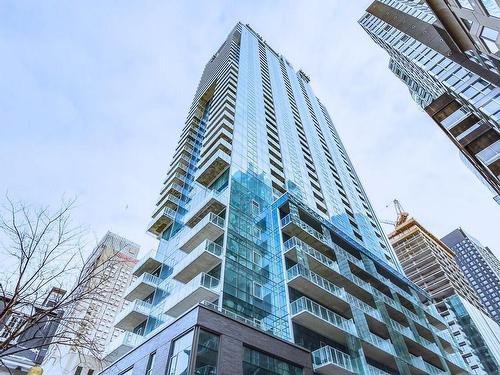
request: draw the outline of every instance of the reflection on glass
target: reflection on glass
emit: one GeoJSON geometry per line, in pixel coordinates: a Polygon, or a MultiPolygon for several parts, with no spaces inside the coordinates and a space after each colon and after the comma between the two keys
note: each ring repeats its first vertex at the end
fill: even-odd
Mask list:
{"type": "Polygon", "coordinates": [[[204,331],[200,331],[197,348],[195,369],[194,374],[199,375],[217,375],[217,362],[218,358],[219,338],[218,336],[208,332],[204,331]]]}
{"type": "Polygon", "coordinates": [[[190,332],[179,338],[175,341],[173,347],[172,356],[170,360],[168,371],[168,375],[187,375],[189,370],[189,362],[191,354],[192,349],[193,335],[193,331],[190,332]]]}

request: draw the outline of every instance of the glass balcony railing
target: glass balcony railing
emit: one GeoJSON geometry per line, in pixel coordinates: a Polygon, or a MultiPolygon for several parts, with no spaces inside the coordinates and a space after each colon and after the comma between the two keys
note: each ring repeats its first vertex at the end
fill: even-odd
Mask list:
{"type": "Polygon", "coordinates": [[[433,343],[421,336],[416,336],[418,342],[428,349],[438,354],[441,354],[441,352],[436,344],[437,343],[433,343]]]}
{"type": "Polygon", "coordinates": [[[283,248],[285,252],[295,247],[300,248],[303,252],[329,268],[337,272],[340,272],[337,262],[321,253],[321,252],[317,250],[295,237],[293,237],[283,243],[283,248]]]}
{"type": "Polygon", "coordinates": [[[204,288],[217,293],[219,289],[220,281],[219,279],[205,273],[201,273],[186,284],[180,285],[175,289],[172,290],[172,294],[166,298],[165,302],[164,311],[169,315],[171,315],[170,311],[175,310],[175,316],[180,315],[176,306],[184,302],[186,306],[190,307],[206,299],[196,300],[197,296],[193,295],[193,292],[200,288],[204,288]]]}
{"type": "Polygon", "coordinates": [[[281,219],[281,226],[284,227],[289,224],[293,223],[300,228],[319,241],[320,241],[326,244],[330,244],[329,243],[326,237],[306,223],[290,214],[288,214],[288,215],[281,219]]]}
{"type": "Polygon", "coordinates": [[[384,339],[370,332],[366,332],[366,333],[362,335],[363,340],[364,340],[384,351],[391,354],[395,355],[395,351],[393,346],[390,340],[388,339],[384,339]]]}
{"type": "Polygon", "coordinates": [[[343,273],[346,278],[347,278],[355,284],[365,290],[371,294],[373,294],[373,289],[370,284],[371,283],[366,282],[355,275],[349,272],[347,272],[343,273]]]}
{"type": "Polygon", "coordinates": [[[371,375],[392,375],[388,372],[384,371],[369,364],[368,365],[368,374],[371,375]]]}
{"type": "MultiPolygon", "coordinates": [[[[199,258],[203,253],[207,252],[218,257],[222,255],[223,250],[222,246],[209,240],[206,240],[199,245],[191,252],[180,260],[174,267],[172,272],[173,278],[178,278],[175,276],[189,268],[197,269],[199,271],[202,267],[206,272],[210,271],[210,266],[214,267],[212,262],[210,265],[206,258],[199,258]]],[[[192,276],[193,271],[190,272],[192,276]]]]}
{"type": "Polygon", "coordinates": [[[423,371],[426,371],[425,361],[419,356],[415,356],[410,353],[410,362],[412,365],[413,366],[423,371]]]}
{"type": "Polygon", "coordinates": [[[357,336],[357,332],[352,319],[347,319],[332,311],[305,297],[301,297],[290,304],[290,306],[292,315],[296,315],[302,312],[308,312],[313,315],[333,325],[342,330],[357,336]]]}
{"type": "Polygon", "coordinates": [[[141,300],[134,300],[133,302],[124,307],[122,311],[116,315],[115,323],[117,323],[126,320],[128,316],[132,313],[138,313],[145,316],[148,316],[153,306],[149,303],[141,300]]]}
{"type": "Polygon", "coordinates": [[[383,321],[380,312],[371,306],[362,301],[357,298],[346,292],[347,300],[348,303],[353,306],[361,310],[367,314],[380,321],[383,321]]]}
{"type": "Polygon", "coordinates": [[[302,265],[296,264],[287,270],[288,281],[298,276],[302,276],[308,280],[312,283],[334,295],[342,299],[346,300],[346,295],[345,290],[311,271],[302,265]]]}
{"type": "Polygon", "coordinates": [[[415,341],[416,341],[416,339],[411,329],[410,328],[403,325],[398,322],[391,319],[390,321],[390,325],[397,331],[405,336],[410,338],[415,341]]]}
{"type": "Polygon", "coordinates": [[[112,361],[120,357],[143,342],[145,337],[139,335],[132,332],[123,332],[113,340],[106,349],[104,355],[105,359],[112,361]]]}
{"type": "Polygon", "coordinates": [[[452,353],[448,353],[447,352],[446,357],[449,361],[462,368],[467,368],[467,366],[464,361],[460,353],[456,352],[452,353]]]}
{"type": "Polygon", "coordinates": [[[363,261],[357,258],[356,257],[345,250],[338,245],[337,244],[333,244],[335,252],[341,254],[342,254],[350,261],[355,264],[359,267],[363,269],[365,269],[363,261]]]}
{"type": "Polygon", "coordinates": [[[448,329],[443,329],[445,330],[438,331],[436,332],[438,336],[454,345],[455,341],[453,338],[453,337],[448,329]]]}
{"type": "Polygon", "coordinates": [[[356,366],[352,360],[350,355],[330,346],[325,346],[312,352],[312,356],[313,366],[314,370],[315,370],[324,366],[333,364],[334,365],[340,367],[353,373],[357,372],[356,366]]]}

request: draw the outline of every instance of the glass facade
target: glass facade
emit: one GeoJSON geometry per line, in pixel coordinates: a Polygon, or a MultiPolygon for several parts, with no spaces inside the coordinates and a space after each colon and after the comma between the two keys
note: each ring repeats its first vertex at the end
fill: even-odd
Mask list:
{"type": "Polygon", "coordinates": [[[469,282],[476,292],[481,300],[485,308],[494,320],[500,323],[500,261],[495,256],[489,248],[483,246],[476,240],[461,229],[456,229],[444,237],[442,241],[450,247],[455,253],[456,260],[469,282]]]}
{"type": "Polygon", "coordinates": [[[254,374],[263,375],[302,375],[302,369],[298,367],[258,351],[246,347],[244,348],[243,369],[243,375],[256,375],[254,374]]]}
{"type": "MultiPolygon", "coordinates": [[[[148,336],[199,304],[214,306],[225,314],[284,340],[293,342],[312,350],[316,369],[326,374],[351,367],[360,373],[392,374],[407,373],[412,365],[457,374],[465,364],[453,356],[455,344],[439,336],[445,325],[439,316],[423,304],[430,297],[405,278],[395,255],[384,234],[326,108],[314,94],[307,75],[303,71],[296,72],[286,58],[278,54],[248,25],[238,24],[205,68],[148,229],[160,241],[158,249],[146,255],[136,266],[133,274],[140,276],[125,298],[135,302],[123,312],[115,325],[148,336]],[[392,328],[391,321],[399,322],[407,336],[392,328]]],[[[175,343],[168,375],[183,373],[216,374],[216,338],[208,335],[194,342],[203,356],[197,356],[191,370],[188,366],[192,339],[175,343]]],[[[264,374],[299,374],[300,369],[248,348],[245,352],[244,370],[264,374]]]]}

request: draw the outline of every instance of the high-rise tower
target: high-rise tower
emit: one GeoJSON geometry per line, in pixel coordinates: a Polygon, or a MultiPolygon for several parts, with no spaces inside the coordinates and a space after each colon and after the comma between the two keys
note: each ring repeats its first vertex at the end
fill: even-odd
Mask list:
{"type": "Polygon", "coordinates": [[[296,71],[284,57],[278,54],[249,26],[238,23],[205,68],[149,228],[160,240],[159,248],[141,259],[133,271],[138,277],[124,296],[133,302],[117,317],[116,326],[146,337],[146,341],[107,370],[106,375],[140,366],[163,373],[252,374],[260,365],[279,374],[300,374],[307,365],[292,357],[293,365],[281,363],[289,351],[283,350],[277,359],[270,351],[292,342],[311,351],[314,370],[322,374],[346,373],[379,374],[414,373],[463,373],[465,365],[455,351],[455,345],[441,316],[423,304],[430,297],[405,278],[393,251],[387,241],[325,107],[313,93],[307,74],[296,71]],[[226,333],[230,324],[211,324],[200,304],[211,306],[222,314],[258,329],[275,338],[275,344],[256,347],[251,342],[258,334],[246,336],[245,330],[232,335],[226,333]],[[172,342],[168,363],[149,361],[165,342],[172,342]],[[211,358],[207,358],[207,343],[196,349],[197,342],[207,341],[206,330],[211,332],[211,358]],[[173,339],[193,326],[193,330],[181,338],[173,339]]]}
{"type": "Polygon", "coordinates": [[[396,0],[377,0],[371,4],[359,22],[372,39],[390,54],[389,69],[408,86],[412,97],[432,118],[460,151],[461,158],[480,179],[494,194],[495,200],[500,204],[500,83],[497,41],[500,24],[496,10],[500,10],[495,0],[396,0]]]}
{"type": "Polygon", "coordinates": [[[481,299],[485,307],[492,318],[500,324],[500,261],[492,252],[488,247],[485,247],[459,227],[441,239],[441,240],[455,252],[456,261],[474,289],[481,299]]]}

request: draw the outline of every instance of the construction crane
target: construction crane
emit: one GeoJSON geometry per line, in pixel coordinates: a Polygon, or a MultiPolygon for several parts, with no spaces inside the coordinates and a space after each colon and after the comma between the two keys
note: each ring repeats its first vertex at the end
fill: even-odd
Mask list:
{"type": "MultiPolygon", "coordinates": [[[[381,220],[381,223],[387,224],[396,227],[400,225],[406,221],[409,215],[409,213],[405,211],[404,210],[400,202],[396,199],[395,199],[391,202],[393,203],[396,214],[396,221],[385,220],[381,220]]],[[[389,208],[389,204],[385,206],[389,208]]]]}

